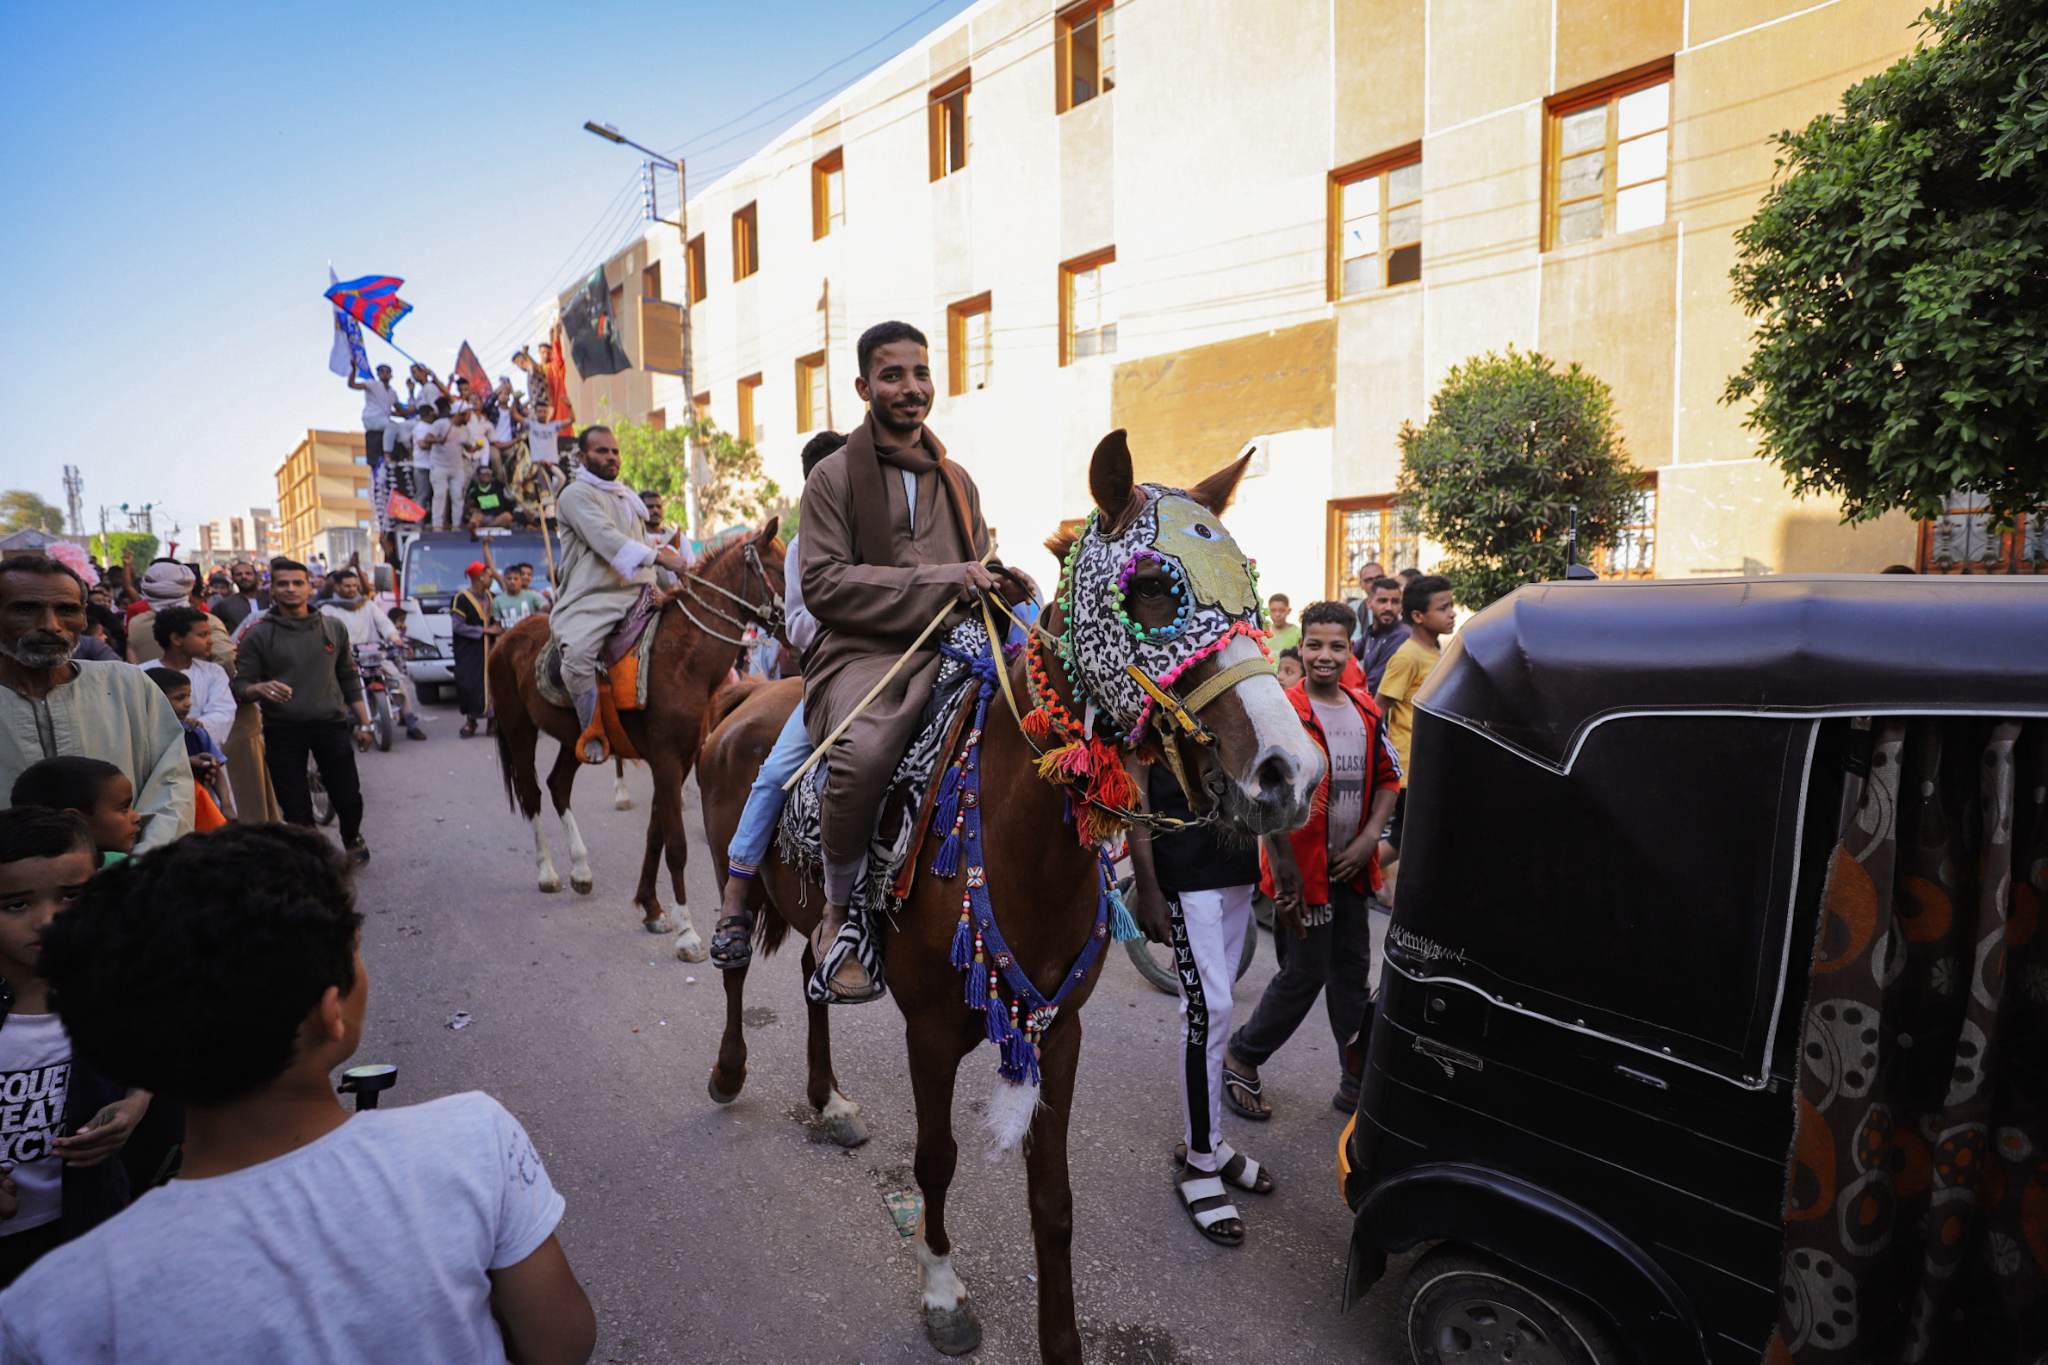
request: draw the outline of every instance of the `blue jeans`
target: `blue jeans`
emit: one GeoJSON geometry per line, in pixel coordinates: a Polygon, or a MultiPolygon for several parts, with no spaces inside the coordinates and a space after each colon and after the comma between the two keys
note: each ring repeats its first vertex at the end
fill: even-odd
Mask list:
{"type": "Polygon", "coordinates": [[[783,785],[807,757],[811,747],[805,725],[803,704],[799,703],[789,717],[755,779],[737,827],[728,847],[728,871],[735,875],[753,876],[767,852],[785,799],[783,785]]]}

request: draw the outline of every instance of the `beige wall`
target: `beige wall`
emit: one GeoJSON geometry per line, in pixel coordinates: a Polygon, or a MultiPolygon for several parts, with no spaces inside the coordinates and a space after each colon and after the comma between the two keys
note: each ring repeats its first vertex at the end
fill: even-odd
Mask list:
{"type": "Polygon", "coordinates": [[[373,521],[370,500],[370,475],[367,466],[357,462],[366,452],[364,433],[309,430],[277,470],[279,553],[300,560],[313,553],[319,532],[335,528],[358,528],[373,521]]]}
{"type": "MultiPolygon", "coordinates": [[[[820,108],[690,201],[690,225],[707,238],[709,298],[695,310],[697,382],[721,425],[734,425],[737,379],[761,373],[755,409],[771,474],[796,484],[795,357],[827,347],[834,423],[859,421],[852,342],[865,325],[900,316],[929,333],[941,392],[931,425],[974,474],[1006,547],[1035,546],[1058,521],[1086,511],[1086,457],[1107,429],[1128,426],[1141,474],[1194,480],[1260,437],[1259,471],[1242,488],[1231,524],[1272,586],[1303,600],[1323,591],[1327,499],[1394,492],[1401,425],[1426,418],[1430,393],[1459,361],[1513,344],[1584,365],[1611,385],[1629,458],[1659,477],[1658,573],[1665,575],[1874,567],[1911,556],[1912,525],[1900,518],[1848,531],[1828,507],[1794,502],[1719,393],[1746,353],[1750,325],[1728,299],[1734,230],[1749,217],[1773,172],[1769,135],[1833,107],[1844,87],[1909,51],[1919,0],[1387,0],[1122,0],[1115,8],[1117,89],[1060,115],[1054,112],[1052,0],[986,0],[820,108]],[[1636,233],[1546,253],[1540,244],[1546,99],[1659,60],[1672,63],[1674,100],[1667,222],[1636,233]],[[1332,169],[1419,142],[1423,152],[1423,279],[1334,304],[1327,298],[1328,178],[1332,169]],[[1117,354],[1059,365],[1059,262],[1111,245],[1117,250],[1117,354]],[[946,397],[947,304],[989,291],[997,349],[989,388],[946,397]],[[927,175],[926,92],[963,66],[971,70],[969,167],[933,184],[927,175]],[[834,148],[845,154],[846,225],[812,241],[810,163],[834,148]],[[762,271],[732,281],[730,214],[748,201],[758,205],[762,271]]],[[[588,385],[588,399],[631,415],[683,401],[679,382],[638,373],[588,385]]],[[[607,269],[616,282],[657,251],[669,298],[683,287],[674,231],[657,227],[607,269]]]]}

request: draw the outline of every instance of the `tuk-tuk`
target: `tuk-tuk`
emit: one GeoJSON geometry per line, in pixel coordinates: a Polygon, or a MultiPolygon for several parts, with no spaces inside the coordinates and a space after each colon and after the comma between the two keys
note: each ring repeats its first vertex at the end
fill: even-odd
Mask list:
{"type": "Polygon", "coordinates": [[[1465,624],[1418,698],[1397,892],[1358,1104],[1340,1142],[1340,1181],[1353,1218],[1345,1307],[1384,1274],[1388,1256],[1420,1249],[1401,1299],[1415,1360],[1681,1365],[1761,1360],[1791,1292],[1781,1274],[1803,1058],[1825,883],[1868,776],[1872,719],[2048,716],[2048,585],[2026,579],[1869,576],[1543,584],[1520,590],[1465,624]]]}

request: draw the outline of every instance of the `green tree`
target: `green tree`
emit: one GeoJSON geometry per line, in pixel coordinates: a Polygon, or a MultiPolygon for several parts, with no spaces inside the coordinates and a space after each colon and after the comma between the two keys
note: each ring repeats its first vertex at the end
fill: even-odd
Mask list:
{"type": "Polygon", "coordinates": [[[1723,402],[1755,401],[1745,420],[1796,491],[1840,497],[1845,520],[1867,520],[1893,508],[1934,516],[1951,490],[1972,489],[2002,522],[2048,502],[2048,97],[2048,9],[2037,0],[1958,0],[1924,12],[1920,25],[1933,42],[1846,92],[1841,111],[1777,136],[1779,177],[1738,239],[1733,295],[1758,322],[1754,354],[1726,386],[1723,402]]]}
{"type": "Polygon", "coordinates": [[[0,533],[29,529],[33,529],[55,534],[63,532],[65,525],[65,513],[59,508],[53,506],[31,491],[16,489],[0,492],[0,533]]]}
{"type": "Polygon", "coordinates": [[[692,426],[656,430],[639,423],[612,423],[621,447],[621,481],[636,489],[660,491],[670,502],[670,515],[680,518],[685,512],[680,500],[688,481],[690,436],[694,435],[703,446],[709,478],[698,491],[703,525],[688,528],[692,536],[700,540],[732,524],[758,521],[782,505],[780,487],[765,475],[762,459],[754,445],[722,430],[707,418],[692,426]]]}
{"type": "Polygon", "coordinates": [[[158,555],[160,542],[157,536],[148,533],[116,531],[93,535],[90,548],[93,555],[102,565],[111,566],[121,564],[125,552],[132,551],[133,559],[138,569],[145,567],[158,555]]]}
{"type": "Polygon", "coordinates": [[[1398,495],[1418,532],[1444,546],[1450,555],[1439,569],[1451,582],[1459,605],[1477,610],[1526,583],[1563,576],[1569,531],[1576,524],[1578,557],[1609,544],[1637,498],[1636,474],[1623,455],[1608,386],[1575,363],[1561,373],[1546,356],[1510,349],[1505,356],[1490,353],[1454,367],[1433,399],[1424,425],[1404,424],[1399,437],[1403,460],[1398,495]]]}

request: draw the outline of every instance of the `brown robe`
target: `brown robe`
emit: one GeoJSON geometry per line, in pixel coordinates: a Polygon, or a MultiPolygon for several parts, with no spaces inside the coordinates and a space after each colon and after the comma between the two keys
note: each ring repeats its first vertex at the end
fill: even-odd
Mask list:
{"type": "MultiPolygon", "coordinates": [[[[976,558],[989,541],[976,487],[963,469],[953,466],[971,519],[971,537],[962,537],[944,477],[939,471],[918,473],[914,527],[900,469],[880,466],[893,530],[889,563],[864,563],[854,514],[853,460],[877,460],[872,418],[811,473],[802,498],[799,568],[803,601],[821,627],[804,660],[806,729],[817,745],[846,717],[943,606],[960,601],[960,564],[976,558]]],[[[941,628],[852,724],[830,754],[821,814],[828,899],[844,906],[866,851],[892,771],[909,744],[935,680],[941,628]]],[[[944,459],[943,448],[927,429],[926,448],[944,459]]]]}

